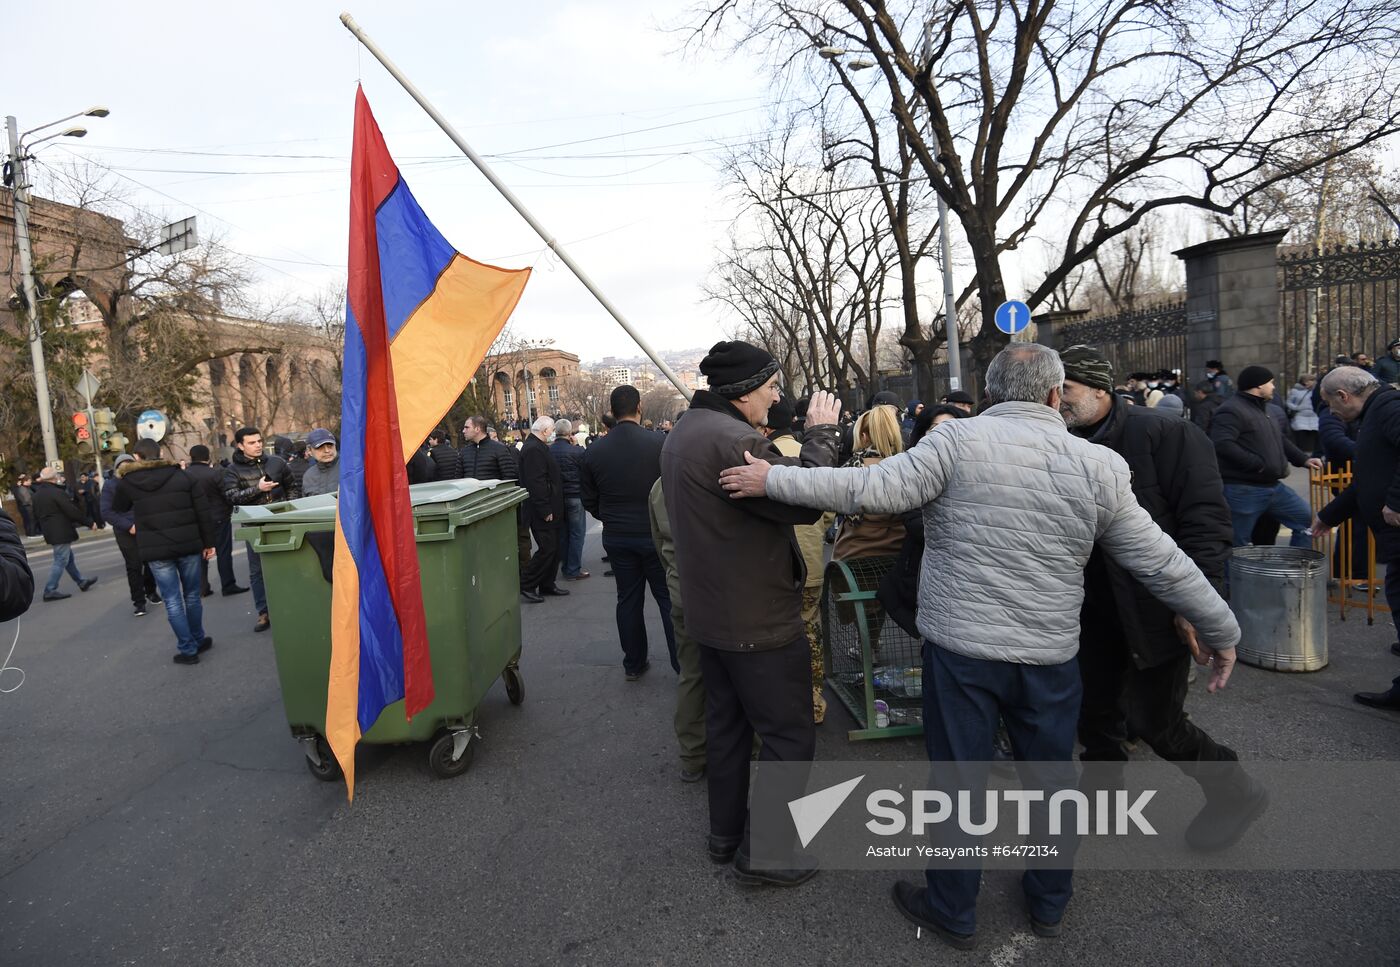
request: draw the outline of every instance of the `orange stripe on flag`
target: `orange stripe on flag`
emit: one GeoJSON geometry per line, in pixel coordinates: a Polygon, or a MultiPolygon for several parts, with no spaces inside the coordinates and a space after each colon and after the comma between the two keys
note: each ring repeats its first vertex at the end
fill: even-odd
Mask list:
{"type": "Polygon", "coordinates": [[[390,346],[405,462],[444,416],[473,377],[522,295],[531,270],[507,270],[475,261],[458,253],[442,273],[433,292],[403,324],[390,346]]]}
{"type": "Polygon", "coordinates": [[[358,720],[360,645],[359,596],[360,589],[359,574],[346,541],[337,509],[331,615],[332,641],[325,727],[327,740],[345,775],[348,798],[353,801],[355,749],[361,735],[358,720]]]}

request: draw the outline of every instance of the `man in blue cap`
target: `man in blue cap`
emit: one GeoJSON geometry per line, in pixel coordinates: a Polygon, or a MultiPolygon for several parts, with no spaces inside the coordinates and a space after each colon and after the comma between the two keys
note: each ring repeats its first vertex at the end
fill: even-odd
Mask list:
{"type": "Polygon", "coordinates": [[[335,439],[329,430],[317,427],[313,429],[307,437],[307,444],[314,461],[306,470],[302,478],[302,496],[332,493],[338,491],[339,477],[338,450],[335,439]]]}

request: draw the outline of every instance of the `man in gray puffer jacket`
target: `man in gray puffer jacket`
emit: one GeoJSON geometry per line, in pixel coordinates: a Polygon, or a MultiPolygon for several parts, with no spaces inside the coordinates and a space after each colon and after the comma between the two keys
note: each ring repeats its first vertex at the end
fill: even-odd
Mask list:
{"type": "MultiPolygon", "coordinates": [[[[1209,690],[1221,689],[1229,678],[1240,633],[1232,612],[1189,558],[1158,528],[1132,495],[1128,466],[1117,453],[1071,436],[1057,410],[1065,373],[1056,352],[1035,344],[1013,344],[998,355],[987,371],[987,391],[996,404],[975,419],[948,421],[927,434],[917,447],[868,468],[838,469],[800,468],[757,463],[724,471],[721,484],[735,497],[766,496],[777,501],[844,512],[897,513],[923,507],[926,539],[917,624],[924,637],[924,728],[931,761],[989,761],[999,712],[1004,719],[1018,760],[1070,763],[1082,691],[1076,660],[1084,568],[1095,545],[1194,627],[1214,669],[1209,690]]],[[[896,883],[893,900],[906,917],[964,950],[975,943],[975,909],[980,870],[934,869],[927,872],[928,889],[896,883]]],[[[1023,879],[1032,929],[1040,936],[1056,936],[1071,890],[1072,870],[1028,869],[1023,879]]]]}

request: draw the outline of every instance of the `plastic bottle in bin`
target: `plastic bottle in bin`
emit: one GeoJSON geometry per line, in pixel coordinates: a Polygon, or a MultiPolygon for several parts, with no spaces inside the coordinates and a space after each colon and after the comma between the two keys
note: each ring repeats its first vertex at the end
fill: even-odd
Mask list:
{"type": "Polygon", "coordinates": [[[876,689],[896,694],[903,694],[903,682],[901,669],[880,667],[873,670],[872,675],[872,683],[876,689]]]}
{"type": "Polygon", "coordinates": [[[875,728],[882,728],[888,727],[890,723],[889,714],[889,706],[884,700],[876,700],[874,703],[875,715],[875,728]]]}
{"type": "Polygon", "coordinates": [[[912,698],[922,697],[922,667],[909,667],[901,671],[901,693],[912,698]]]}

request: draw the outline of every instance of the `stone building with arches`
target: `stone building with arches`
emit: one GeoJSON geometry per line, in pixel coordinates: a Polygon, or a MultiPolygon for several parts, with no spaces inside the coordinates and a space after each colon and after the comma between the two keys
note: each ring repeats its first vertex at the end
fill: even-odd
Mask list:
{"type": "Polygon", "coordinates": [[[494,408],[500,417],[518,428],[523,428],[541,415],[560,417],[580,409],[574,398],[580,372],[580,361],[577,355],[552,347],[531,347],[487,356],[483,363],[482,372],[491,383],[494,408]]]}

